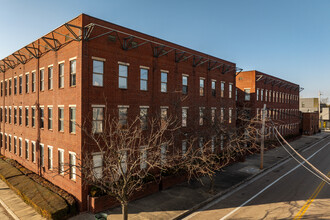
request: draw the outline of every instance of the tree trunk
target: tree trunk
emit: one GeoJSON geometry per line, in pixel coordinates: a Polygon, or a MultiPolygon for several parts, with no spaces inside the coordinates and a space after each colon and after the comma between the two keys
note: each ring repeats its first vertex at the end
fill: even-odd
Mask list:
{"type": "Polygon", "coordinates": [[[123,201],[122,203],[121,201],[122,212],[123,220],[128,220],[128,202],[127,201],[123,201]]]}
{"type": "Polygon", "coordinates": [[[211,175],[210,177],[209,175],[210,183],[209,191],[212,195],[214,192],[214,186],[215,180],[214,179],[214,175],[211,175]]]}

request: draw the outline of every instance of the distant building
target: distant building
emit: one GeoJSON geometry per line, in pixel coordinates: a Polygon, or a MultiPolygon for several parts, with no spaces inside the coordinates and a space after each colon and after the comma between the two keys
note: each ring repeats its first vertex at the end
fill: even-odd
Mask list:
{"type": "Polygon", "coordinates": [[[319,132],[319,116],[318,112],[303,112],[302,115],[302,133],[306,135],[312,135],[318,132],[319,132]]]}
{"type": "MultiPolygon", "coordinates": [[[[299,85],[278,78],[255,70],[240,72],[236,78],[237,96],[237,108],[246,112],[252,117],[260,117],[262,108],[266,104],[268,119],[272,120],[276,127],[283,136],[291,135],[295,135],[299,134],[299,125],[300,121],[299,112],[299,95],[300,89],[299,85]]],[[[273,134],[272,125],[269,125],[266,129],[266,132],[271,138],[273,134]]]]}
{"type": "Polygon", "coordinates": [[[300,98],[299,105],[299,110],[302,112],[318,112],[319,110],[319,99],[317,98],[300,98]]]}

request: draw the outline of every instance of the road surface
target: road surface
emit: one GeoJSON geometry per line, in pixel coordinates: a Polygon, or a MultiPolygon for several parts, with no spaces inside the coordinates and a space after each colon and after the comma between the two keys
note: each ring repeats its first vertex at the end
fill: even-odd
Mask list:
{"type": "MultiPolygon", "coordinates": [[[[240,219],[244,220],[255,219],[330,219],[330,185],[318,178],[292,158],[267,171],[247,183],[198,210],[184,219],[240,219]]],[[[301,153],[312,164],[325,174],[330,176],[330,138],[328,138],[307,149],[301,153]]]]}

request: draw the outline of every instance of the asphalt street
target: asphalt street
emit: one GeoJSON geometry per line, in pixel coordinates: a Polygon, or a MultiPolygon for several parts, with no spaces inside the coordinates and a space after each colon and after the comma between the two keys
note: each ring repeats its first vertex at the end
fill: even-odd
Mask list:
{"type": "MultiPolygon", "coordinates": [[[[198,210],[184,219],[242,219],[246,220],[251,219],[330,219],[330,186],[305,168],[293,159],[289,159],[247,183],[198,210]]],[[[328,138],[307,149],[300,154],[326,175],[330,174],[330,136],[328,138]]]]}

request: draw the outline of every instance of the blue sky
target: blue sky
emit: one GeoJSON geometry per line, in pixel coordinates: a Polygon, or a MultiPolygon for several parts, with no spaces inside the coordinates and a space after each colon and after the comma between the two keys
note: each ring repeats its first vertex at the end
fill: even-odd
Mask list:
{"type": "Polygon", "coordinates": [[[305,88],[300,97],[316,97],[319,90],[323,93],[325,98],[330,95],[330,1],[294,0],[213,0],[161,0],[142,0],[136,1],[120,0],[99,0],[43,1],[31,0],[27,1],[19,0],[0,0],[1,7],[0,14],[0,59],[5,57],[81,13],[84,13],[173,42],[203,52],[234,62],[245,70],[255,69],[296,83],[305,88]]]}

